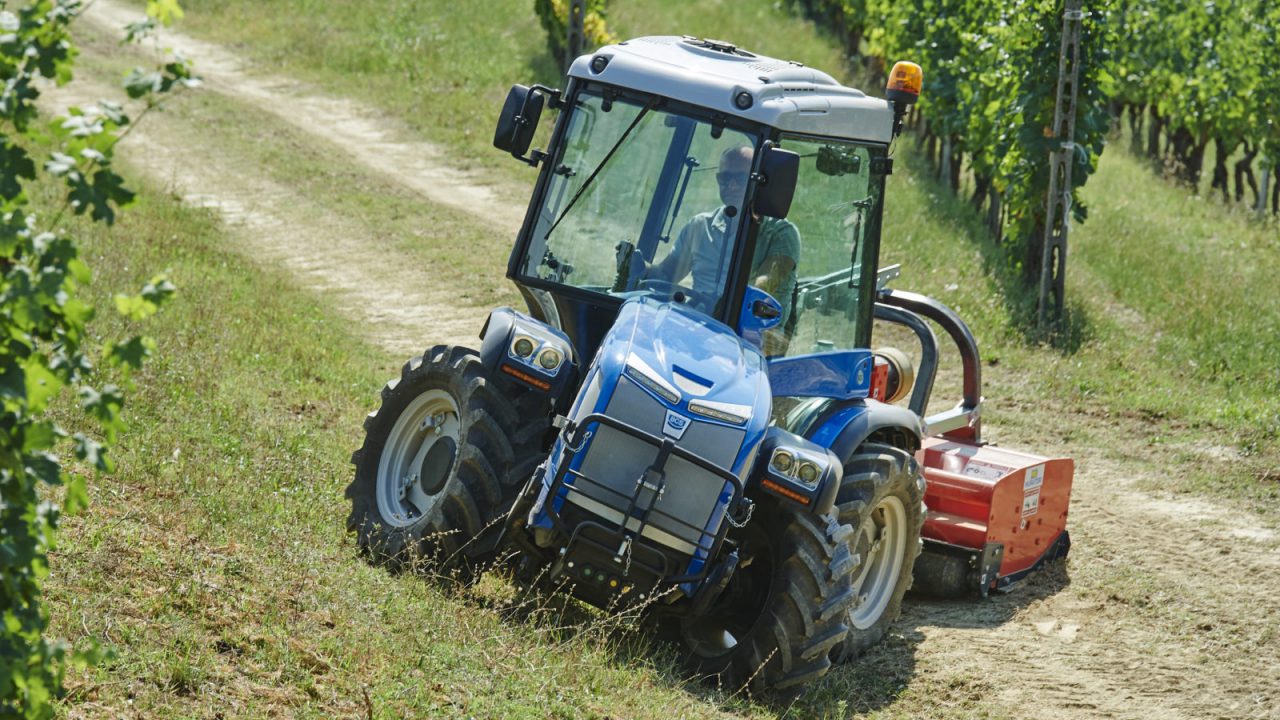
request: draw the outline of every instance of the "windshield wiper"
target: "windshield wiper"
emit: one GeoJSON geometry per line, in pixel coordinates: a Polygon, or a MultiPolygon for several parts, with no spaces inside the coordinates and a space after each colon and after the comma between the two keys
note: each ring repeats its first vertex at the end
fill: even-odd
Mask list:
{"type": "Polygon", "coordinates": [[[546,233],[544,239],[549,237],[574,206],[579,199],[616,152],[622,145],[649,110],[655,106],[657,98],[651,98],[649,102],[644,106],[624,132],[610,149],[600,163],[596,166],[546,233]]]}
{"type": "Polygon", "coordinates": [[[694,156],[691,155],[686,157],[684,164],[683,176],[679,191],[673,206],[667,226],[660,239],[664,243],[670,241],[670,234],[673,228],[683,203],[689,182],[694,171],[700,164],[694,156]]]}
{"type": "Polygon", "coordinates": [[[857,259],[866,211],[872,206],[872,200],[870,196],[860,201],[853,201],[848,204],[854,208],[854,212],[846,217],[843,224],[847,228],[852,226],[850,266],[849,272],[848,287],[853,288],[857,287],[856,275],[860,268],[860,264],[857,259]]]}

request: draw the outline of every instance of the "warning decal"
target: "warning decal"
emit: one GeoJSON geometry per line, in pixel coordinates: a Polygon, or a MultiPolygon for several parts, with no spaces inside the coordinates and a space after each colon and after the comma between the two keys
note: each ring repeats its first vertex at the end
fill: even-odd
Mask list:
{"type": "Polygon", "coordinates": [[[1021,513],[1024,518],[1034,515],[1038,512],[1038,508],[1040,496],[1039,489],[1034,492],[1026,495],[1025,494],[1021,513]]]}
{"type": "Polygon", "coordinates": [[[1010,472],[1012,468],[1005,467],[982,461],[983,460],[972,459],[965,466],[962,473],[963,475],[991,481],[995,481],[999,479],[1010,472]]]}

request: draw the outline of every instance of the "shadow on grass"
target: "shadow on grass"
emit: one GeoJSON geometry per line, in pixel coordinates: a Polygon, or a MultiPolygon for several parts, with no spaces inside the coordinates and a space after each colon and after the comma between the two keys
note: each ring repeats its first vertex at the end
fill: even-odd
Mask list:
{"type": "Polygon", "coordinates": [[[946,215],[954,219],[957,234],[981,253],[984,271],[998,285],[1001,300],[1011,325],[1028,344],[1048,346],[1067,356],[1076,353],[1095,335],[1094,323],[1083,303],[1071,297],[1067,298],[1063,316],[1042,326],[1037,320],[1038,287],[1026,280],[1016,265],[1018,259],[1011,248],[997,243],[974,208],[962,196],[952,194],[948,186],[938,180],[925,159],[916,152],[903,152],[899,154],[916,179],[935,196],[946,215]]]}
{"type": "MultiPolygon", "coordinates": [[[[902,615],[891,628],[883,641],[852,662],[834,669],[794,703],[776,708],[783,717],[806,717],[845,718],[871,713],[892,706],[899,701],[916,675],[917,649],[925,639],[924,628],[937,627],[977,630],[993,630],[1009,622],[1021,609],[1038,600],[1057,594],[1070,584],[1064,560],[1049,564],[1012,587],[1009,592],[999,592],[986,599],[974,598],[943,600],[908,594],[904,601],[902,615]]],[[[957,693],[963,697],[972,689],[953,678],[940,678],[936,688],[929,682],[928,693],[957,693]]]]}
{"type": "MultiPolygon", "coordinates": [[[[1059,561],[1046,566],[1005,592],[995,593],[987,599],[938,600],[909,594],[904,601],[903,613],[881,642],[852,662],[834,668],[824,677],[798,689],[798,693],[753,694],[743,689],[718,687],[690,676],[682,670],[679,645],[669,636],[660,637],[652,620],[634,609],[610,614],[585,605],[564,592],[515,586],[507,568],[491,568],[465,578],[453,572],[439,573],[420,565],[414,571],[441,586],[461,603],[495,612],[509,628],[532,644],[560,650],[587,649],[613,667],[650,673],[657,685],[682,692],[727,712],[749,713],[760,708],[786,718],[846,718],[885,709],[898,703],[909,686],[916,685],[917,649],[925,639],[924,628],[937,627],[992,631],[1008,622],[1026,605],[1060,592],[1070,584],[1065,562],[1059,561]]],[[[929,693],[971,693],[967,679],[943,678],[936,688],[926,679],[929,693]]]]}

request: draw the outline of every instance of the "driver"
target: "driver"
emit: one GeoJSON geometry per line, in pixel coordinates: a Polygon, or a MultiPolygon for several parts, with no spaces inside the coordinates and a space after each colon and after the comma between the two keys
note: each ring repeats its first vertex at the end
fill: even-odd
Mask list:
{"type": "MultiPolygon", "coordinates": [[[[754,152],[751,146],[730,147],[722,153],[716,176],[722,207],[696,215],[681,229],[669,254],[645,273],[647,277],[679,282],[692,274],[692,290],[709,297],[718,297],[722,290],[720,278],[731,256],[725,246],[733,242],[742,214],[739,209],[743,202],[754,152]]],[[[777,326],[766,332],[764,352],[767,356],[785,354],[787,339],[784,330],[791,320],[793,292],[796,286],[796,267],[800,252],[800,235],[795,225],[784,219],[759,216],[752,211],[751,217],[758,225],[757,240],[750,268],[751,284],[765,291],[778,300],[782,307],[782,315],[777,326]]]]}

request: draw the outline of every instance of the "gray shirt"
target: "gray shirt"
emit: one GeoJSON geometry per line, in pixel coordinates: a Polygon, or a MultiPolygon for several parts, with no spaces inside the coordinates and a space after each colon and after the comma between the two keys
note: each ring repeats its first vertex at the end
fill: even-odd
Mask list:
{"type": "MultiPolygon", "coordinates": [[[[693,291],[717,299],[724,285],[722,278],[727,271],[730,260],[730,248],[742,213],[730,218],[720,209],[696,215],[680,231],[669,254],[657,267],[657,272],[677,282],[691,274],[693,291]]],[[[800,253],[800,236],[794,224],[782,219],[763,217],[759,223],[756,245],[751,264],[752,279],[759,274],[766,260],[771,257],[780,256],[790,258],[798,265],[800,253]]],[[[792,297],[796,284],[795,272],[791,271],[775,290],[775,297],[783,306],[781,326],[785,326],[792,311],[792,297]]]]}

